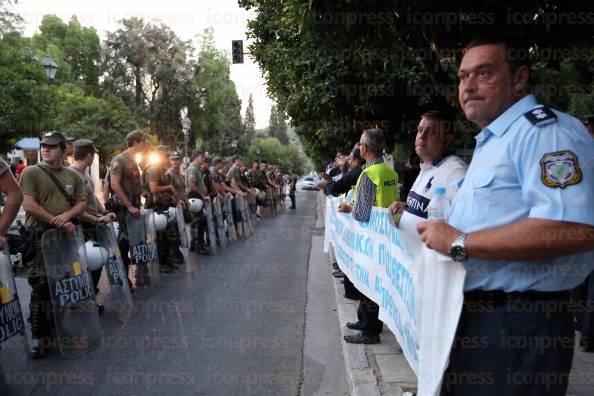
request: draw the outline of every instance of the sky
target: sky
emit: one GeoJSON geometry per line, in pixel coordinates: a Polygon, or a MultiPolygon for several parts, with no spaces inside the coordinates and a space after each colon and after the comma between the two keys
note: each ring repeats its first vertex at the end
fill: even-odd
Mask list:
{"type": "MultiPolygon", "coordinates": [[[[244,51],[247,51],[246,32],[247,21],[255,15],[239,7],[236,0],[107,0],[20,0],[13,9],[24,18],[24,34],[29,37],[36,32],[44,14],[55,14],[66,22],[75,14],[82,26],[94,26],[101,40],[105,38],[107,31],[114,31],[119,27],[117,21],[132,16],[142,17],[146,22],[165,23],[183,40],[193,40],[195,47],[199,49],[198,35],[206,28],[210,26],[214,27],[214,37],[217,47],[228,52],[230,58],[231,40],[244,40],[244,51]]],[[[242,116],[244,115],[250,93],[253,95],[257,128],[263,128],[268,126],[270,111],[273,101],[267,96],[266,85],[258,65],[254,63],[250,56],[245,55],[243,64],[231,65],[231,79],[235,82],[237,91],[242,103],[242,116]]]]}

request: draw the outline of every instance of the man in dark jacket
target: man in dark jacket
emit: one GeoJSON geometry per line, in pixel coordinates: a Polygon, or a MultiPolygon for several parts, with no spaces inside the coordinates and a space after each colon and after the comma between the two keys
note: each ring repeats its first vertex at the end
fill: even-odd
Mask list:
{"type": "Polygon", "coordinates": [[[348,159],[350,169],[340,180],[328,184],[324,189],[325,194],[328,195],[338,196],[347,192],[355,185],[362,171],[362,167],[366,161],[361,156],[359,148],[355,147],[351,152],[348,159]]]}

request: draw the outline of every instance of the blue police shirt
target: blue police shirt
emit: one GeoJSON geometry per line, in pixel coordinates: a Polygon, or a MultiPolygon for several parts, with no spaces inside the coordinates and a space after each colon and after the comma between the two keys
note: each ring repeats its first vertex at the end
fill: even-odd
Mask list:
{"type": "MultiPolygon", "coordinates": [[[[479,133],[476,137],[476,148],[465,178],[451,208],[449,224],[466,233],[503,226],[529,218],[536,218],[594,225],[594,141],[580,121],[564,113],[548,109],[538,104],[533,96],[529,95],[517,102],[479,133]]],[[[580,284],[594,268],[594,250],[589,252],[542,261],[502,261],[469,259],[465,264],[467,273],[464,290],[502,290],[506,292],[531,290],[542,291],[558,291],[570,289],[580,284]]],[[[571,238],[571,235],[551,235],[550,238],[571,238]]],[[[517,235],[517,238],[531,238],[531,235],[517,235]]]]}

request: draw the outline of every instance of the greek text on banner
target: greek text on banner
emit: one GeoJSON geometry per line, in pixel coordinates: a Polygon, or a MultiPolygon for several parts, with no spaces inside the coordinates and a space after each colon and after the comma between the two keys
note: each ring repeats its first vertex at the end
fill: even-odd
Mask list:
{"type": "Polygon", "coordinates": [[[401,232],[393,223],[387,209],[373,208],[369,223],[356,222],[350,214],[339,213],[337,209],[341,198],[327,198],[325,215],[325,250],[331,245],[341,270],[348,276],[357,289],[379,305],[380,309],[379,316],[395,335],[409,364],[418,378],[418,396],[433,396],[439,394],[441,379],[447,366],[449,354],[462,306],[465,271],[463,265],[427,248],[417,235],[411,235],[401,232]]]}

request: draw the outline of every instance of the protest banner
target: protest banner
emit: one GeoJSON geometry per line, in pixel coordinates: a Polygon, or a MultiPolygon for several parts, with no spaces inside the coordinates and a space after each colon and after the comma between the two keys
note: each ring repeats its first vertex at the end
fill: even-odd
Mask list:
{"type": "Polygon", "coordinates": [[[449,258],[427,248],[417,235],[403,233],[395,226],[387,209],[373,208],[369,222],[365,223],[354,220],[351,214],[337,212],[340,198],[326,198],[324,252],[332,245],[338,265],[354,284],[357,289],[379,305],[379,317],[395,335],[409,364],[418,378],[418,396],[433,396],[439,393],[441,381],[446,367],[462,306],[465,271],[463,264],[454,262],[449,258]]]}

